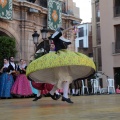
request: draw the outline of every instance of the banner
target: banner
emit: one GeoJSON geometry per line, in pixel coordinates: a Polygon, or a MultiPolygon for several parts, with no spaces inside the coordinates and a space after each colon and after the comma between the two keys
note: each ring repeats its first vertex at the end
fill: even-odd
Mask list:
{"type": "Polygon", "coordinates": [[[12,20],[12,0],[0,0],[0,18],[11,20],[12,20]]]}
{"type": "Polygon", "coordinates": [[[62,26],[62,6],[60,1],[56,0],[48,0],[48,29],[55,30],[57,30],[55,29],[62,26]]]}

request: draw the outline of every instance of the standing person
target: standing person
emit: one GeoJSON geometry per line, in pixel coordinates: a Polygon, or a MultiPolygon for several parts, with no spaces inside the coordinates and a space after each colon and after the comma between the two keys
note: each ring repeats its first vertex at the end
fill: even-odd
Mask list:
{"type": "Polygon", "coordinates": [[[9,62],[10,66],[9,66],[11,70],[14,80],[15,82],[16,78],[17,65],[14,61],[14,57],[12,55],[9,59],[9,62]]]}
{"type": "Polygon", "coordinates": [[[31,86],[30,88],[30,83],[27,78],[25,74],[26,73],[26,69],[27,67],[25,62],[22,58],[20,61],[20,64],[18,66],[18,70],[20,74],[18,75],[15,81],[13,87],[12,85],[11,93],[17,96],[23,97],[22,96],[26,97],[27,96],[31,96],[33,94],[32,91],[31,86]]]}
{"type": "Polygon", "coordinates": [[[4,64],[1,70],[0,71],[2,74],[0,77],[0,97],[3,98],[9,98],[13,97],[11,95],[11,91],[10,93],[11,89],[11,88],[14,82],[13,77],[10,72],[11,71],[9,62],[7,58],[4,58],[4,64]]]}
{"type": "Polygon", "coordinates": [[[67,46],[72,43],[61,35],[63,34],[62,28],[60,28],[55,31],[55,32],[51,37],[55,45],[55,51],[57,52],[51,52],[47,54],[42,57],[35,60],[31,62],[27,68],[26,74],[29,78],[37,82],[42,82],[47,83],[54,84],[54,86],[50,92],[51,96],[55,97],[54,94],[57,89],[63,89],[63,92],[62,101],[65,101],[69,103],[73,103],[69,97],[68,94],[69,89],[69,85],[72,81],[77,79],[80,78],[86,78],[91,76],[95,71],[96,70],[94,62],[88,57],[85,55],[71,51],[67,50],[67,46]]]}

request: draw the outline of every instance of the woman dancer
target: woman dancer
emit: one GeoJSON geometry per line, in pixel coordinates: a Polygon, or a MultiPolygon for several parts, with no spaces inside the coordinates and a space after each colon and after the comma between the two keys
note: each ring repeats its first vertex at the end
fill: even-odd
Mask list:
{"type": "Polygon", "coordinates": [[[77,79],[80,78],[82,79],[91,76],[95,71],[95,65],[93,61],[85,55],[83,55],[83,54],[70,51],[67,50],[67,46],[71,43],[70,41],[66,39],[62,36],[63,30],[64,29],[60,28],[56,30],[56,31],[51,37],[52,40],[54,41],[55,47],[56,52],[51,52],[37,59],[30,63],[27,69],[27,71],[26,73],[29,78],[35,81],[54,84],[54,85],[53,89],[49,92],[51,95],[51,96],[55,97],[54,94],[57,89],[63,89],[63,92],[62,101],[65,101],[69,103],[73,103],[69,97],[68,95],[69,85],[72,81],[77,79]]]}
{"type": "Polygon", "coordinates": [[[12,96],[11,95],[11,91],[10,93],[11,89],[11,88],[14,82],[13,76],[11,75],[12,71],[11,71],[9,62],[7,58],[4,58],[4,65],[0,71],[2,74],[0,77],[0,97],[3,98],[11,98],[12,96]]]}
{"type": "Polygon", "coordinates": [[[27,78],[25,74],[26,73],[26,69],[27,67],[25,62],[22,58],[20,61],[20,64],[18,66],[18,70],[20,74],[18,75],[15,81],[13,87],[12,85],[11,93],[15,95],[16,96],[22,97],[22,96],[26,97],[24,96],[31,96],[33,94],[30,86],[30,83],[27,78]]]}
{"type": "MultiPolygon", "coordinates": [[[[50,96],[52,95],[48,93],[52,90],[52,89],[54,85],[47,83],[38,83],[33,81],[31,82],[32,88],[36,88],[38,90],[36,95],[34,99],[32,100],[34,101],[38,101],[36,100],[41,99],[43,94],[49,96],[54,100],[56,100],[62,96],[59,94],[59,93],[60,92],[63,91],[59,89],[59,91],[59,92],[58,91],[58,90],[56,90],[54,96],[56,97],[50,96]]],[[[53,42],[54,41],[51,41],[50,46],[50,51],[48,52],[52,52],[55,51],[55,46],[53,42]]]]}

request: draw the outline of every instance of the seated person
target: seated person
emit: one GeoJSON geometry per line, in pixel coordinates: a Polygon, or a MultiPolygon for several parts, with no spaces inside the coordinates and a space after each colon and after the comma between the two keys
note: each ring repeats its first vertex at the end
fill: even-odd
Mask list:
{"type": "Polygon", "coordinates": [[[116,93],[119,94],[120,92],[120,86],[118,85],[116,89],[116,93]]]}

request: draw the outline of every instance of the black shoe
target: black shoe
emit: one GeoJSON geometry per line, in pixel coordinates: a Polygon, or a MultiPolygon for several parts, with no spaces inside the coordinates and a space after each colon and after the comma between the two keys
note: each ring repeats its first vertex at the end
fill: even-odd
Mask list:
{"type": "Polygon", "coordinates": [[[49,93],[48,95],[54,100],[58,100],[61,96],[62,95],[58,95],[56,94],[52,95],[49,93]]]}
{"type": "Polygon", "coordinates": [[[69,103],[73,103],[70,98],[68,98],[62,97],[62,101],[65,101],[69,103]]]}
{"type": "Polygon", "coordinates": [[[76,94],[72,94],[72,96],[76,96],[76,94]]]}
{"type": "Polygon", "coordinates": [[[37,100],[42,98],[42,96],[41,94],[38,98],[37,95],[34,100],[33,98],[33,101],[37,101],[37,100]]]}
{"type": "Polygon", "coordinates": [[[57,100],[62,96],[60,94],[56,94],[55,92],[55,94],[57,100]]]}
{"type": "Polygon", "coordinates": [[[78,94],[76,94],[76,96],[81,96],[78,94]]]}

